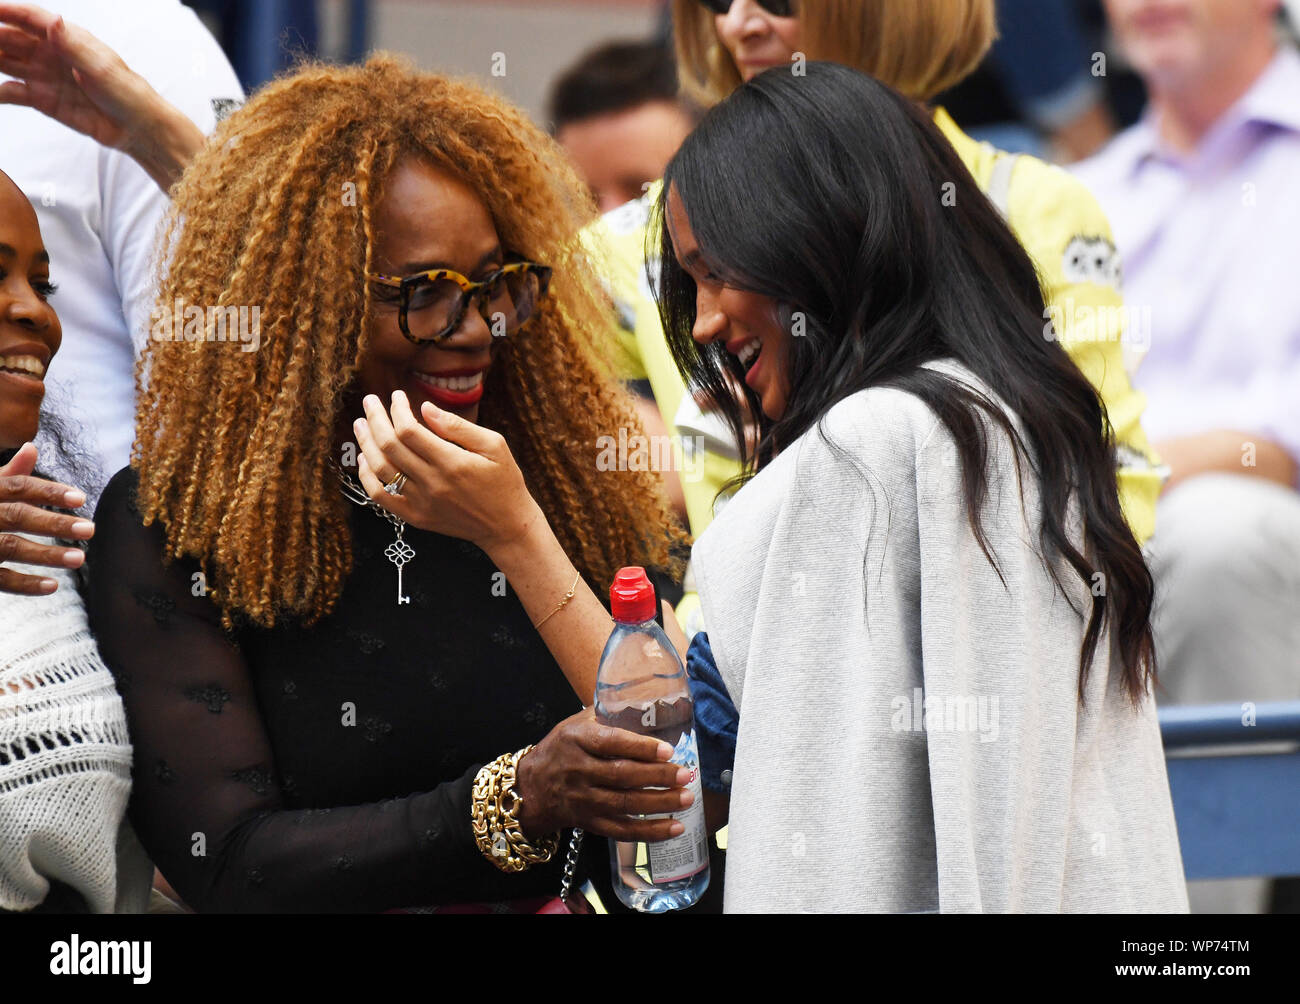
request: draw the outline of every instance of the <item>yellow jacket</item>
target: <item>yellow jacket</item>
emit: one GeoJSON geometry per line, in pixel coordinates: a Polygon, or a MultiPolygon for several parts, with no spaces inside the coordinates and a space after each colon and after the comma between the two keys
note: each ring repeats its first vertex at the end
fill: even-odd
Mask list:
{"type": "MultiPolygon", "coordinates": [[[[1093,383],[1106,406],[1118,446],[1118,481],[1122,507],[1139,543],[1145,543],[1154,531],[1155,502],[1163,479],[1139,421],[1146,399],[1131,386],[1123,350],[1123,304],[1118,257],[1107,219],[1089,190],[1063,170],[1026,155],[1013,158],[965,135],[942,108],[936,110],[935,120],[979,185],[1005,214],[1012,229],[1038,266],[1048,310],[1043,324],[1053,321],[1054,331],[1083,374],[1093,383]]],[[[586,235],[601,263],[620,313],[617,355],[618,376],[626,380],[648,380],[667,427],[677,433],[682,409],[693,408],[668,350],[645,274],[645,241],[649,210],[660,193],[658,182],[641,198],[603,216],[586,235]]],[[[689,473],[682,478],[692,535],[699,536],[713,518],[713,499],[722,485],[740,470],[737,461],[707,449],[688,460],[689,473]]]]}

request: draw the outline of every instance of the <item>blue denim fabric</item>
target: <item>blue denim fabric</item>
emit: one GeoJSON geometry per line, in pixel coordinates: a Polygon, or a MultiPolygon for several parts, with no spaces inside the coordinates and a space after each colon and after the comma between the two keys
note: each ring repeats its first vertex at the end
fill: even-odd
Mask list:
{"type": "Polygon", "coordinates": [[[739,715],[718,672],[706,632],[697,632],[687,652],[687,671],[694,708],[695,726],[700,759],[702,784],[713,792],[727,793],[734,762],[739,715]],[[721,775],[728,771],[728,779],[725,783],[721,775]]]}

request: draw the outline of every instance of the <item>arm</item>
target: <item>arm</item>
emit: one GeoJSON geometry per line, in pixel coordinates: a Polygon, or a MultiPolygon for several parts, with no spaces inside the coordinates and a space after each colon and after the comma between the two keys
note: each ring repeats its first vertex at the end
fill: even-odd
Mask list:
{"type": "Polygon", "coordinates": [[[1156,447],[1172,471],[1165,487],[1166,492],[1184,481],[1201,474],[1218,472],[1250,475],[1272,481],[1288,488],[1295,488],[1297,481],[1297,461],[1283,445],[1255,434],[1237,430],[1217,430],[1197,435],[1163,440],[1156,447]]]}
{"type": "Polygon", "coordinates": [[[547,618],[537,630],[579,698],[587,706],[594,702],[596,676],[603,648],[614,626],[611,616],[584,580],[578,574],[536,503],[529,497],[531,506],[526,527],[521,533],[484,549],[498,569],[504,573],[534,624],[547,618]],[[552,615],[558,603],[577,580],[577,587],[572,600],[552,615]]]}
{"type": "Polygon", "coordinates": [[[168,191],[206,140],[201,131],[187,116],[164,98],[112,50],[88,32],[35,5],[0,3],[0,70],[17,79],[0,84],[0,102],[34,108],[107,147],[121,150],[137,161],[161,189],[168,191]]]}
{"type": "MultiPolygon", "coordinates": [[[[220,626],[219,612],[206,596],[192,596],[193,561],[161,562],[165,539],[161,526],[142,527],[128,500],[134,474],[125,471],[111,482],[100,505],[100,528],[90,558],[89,615],[105,661],[112,668],[125,704],[135,754],[129,819],[156,865],[187,903],[201,911],[376,911],[424,903],[520,897],[519,877],[501,873],[479,852],[470,827],[471,790],[479,765],[469,765],[459,778],[407,797],[376,803],[302,810],[285,807],[270,737],[260,715],[249,665],[220,626]]],[[[671,820],[634,821],[619,813],[661,813],[681,808],[681,769],[665,762],[673,751],[665,743],[596,725],[587,711],[560,724],[519,764],[518,789],[525,799],[519,820],[530,837],[575,825],[628,839],[663,839],[670,835],[671,820]],[[666,790],[632,791],[652,784],[666,790]]]]}
{"type": "Polygon", "coordinates": [[[126,707],[134,757],[130,820],[151,858],[184,900],[199,911],[372,911],[467,896],[466,879],[491,880],[492,866],[480,858],[469,828],[470,789],[476,768],[470,765],[458,779],[387,805],[360,805],[317,812],[286,809],[270,741],[260,716],[248,664],[221,627],[215,604],[190,594],[194,562],[161,563],[165,537],[160,526],[142,527],[128,505],[129,473],[111,481],[100,504],[100,530],[90,552],[89,616],[106,663],[112,668],[126,707]]]}
{"type": "Polygon", "coordinates": [[[391,421],[379,399],[370,395],[363,401],[367,417],[353,425],[359,447],[358,474],[371,499],[416,527],[468,540],[479,546],[505,575],[581,702],[593,704],[599,659],[614,625],[609,612],[576,570],[527,487],[502,435],[425,403],[422,407],[423,424],[415,416],[404,393],[393,395],[391,421]],[[387,495],[382,485],[400,470],[410,478],[399,497],[387,495]],[[572,598],[557,610],[558,603],[572,589],[572,598]]]}
{"type": "Polygon", "coordinates": [[[1231,406],[1222,401],[1212,412],[1211,427],[1202,433],[1163,440],[1160,447],[1172,470],[1169,487],[1201,473],[1224,472],[1263,478],[1300,492],[1300,318],[1290,318],[1276,329],[1267,359],[1257,359],[1248,380],[1232,393],[1231,406]]]}

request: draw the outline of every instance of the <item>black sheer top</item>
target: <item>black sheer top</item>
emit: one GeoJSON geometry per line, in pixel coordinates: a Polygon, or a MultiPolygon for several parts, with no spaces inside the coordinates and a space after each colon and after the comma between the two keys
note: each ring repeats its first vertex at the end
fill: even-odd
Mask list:
{"type": "MultiPolygon", "coordinates": [[[[195,561],[162,562],[164,532],[158,524],[145,528],[134,503],[136,476],[130,468],[115,475],[101,497],[88,559],[90,623],[124,700],[134,751],[134,780],[128,815],[147,852],[181,897],[197,911],[364,912],[462,902],[497,902],[558,894],[568,833],[551,864],[504,875],[478,852],[470,827],[471,785],[481,764],[535,742],[582,706],[507,583],[482,551],[470,543],[408,527],[404,538],[416,552],[402,574],[409,605],[397,605],[397,571],[382,552],[395,540],[392,525],[371,511],[350,505],[355,565],[334,614],[308,629],[290,625],[225,632],[216,606],[205,594],[195,561]]],[[[607,840],[592,836],[585,840],[580,878],[591,878],[609,909],[619,908],[609,891],[607,840]]]]}

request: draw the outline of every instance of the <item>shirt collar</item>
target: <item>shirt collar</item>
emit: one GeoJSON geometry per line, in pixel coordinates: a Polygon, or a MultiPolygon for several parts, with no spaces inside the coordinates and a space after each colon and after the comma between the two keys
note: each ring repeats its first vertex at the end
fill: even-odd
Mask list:
{"type": "Polygon", "coordinates": [[[1300,53],[1294,47],[1284,46],[1252,87],[1227,115],[1237,114],[1241,121],[1259,122],[1300,133],[1300,53]]]}
{"type": "MultiPolygon", "coordinates": [[[[1300,53],[1292,46],[1284,45],[1244,95],[1223,114],[1201,141],[1198,152],[1229,133],[1250,125],[1258,124],[1300,133],[1300,103],[1295,98],[1300,92],[1300,53]]],[[[1149,108],[1136,125],[1116,141],[1130,174],[1152,157],[1170,156],[1161,144],[1153,112],[1149,108]]]]}

